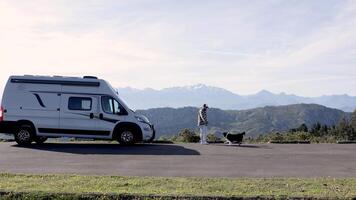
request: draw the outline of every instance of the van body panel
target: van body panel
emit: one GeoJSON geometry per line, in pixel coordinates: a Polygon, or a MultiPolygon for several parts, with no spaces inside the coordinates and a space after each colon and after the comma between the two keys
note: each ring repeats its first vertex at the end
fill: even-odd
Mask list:
{"type": "Polygon", "coordinates": [[[61,90],[61,85],[50,85],[36,84],[36,85],[20,83],[11,84],[9,79],[4,91],[2,106],[3,105],[7,112],[5,114],[5,120],[10,121],[31,120],[35,126],[45,126],[49,128],[59,128],[59,113],[57,110],[60,106],[60,96],[54,93],[43,93],[40,91],[57,90],[61,90]]]}

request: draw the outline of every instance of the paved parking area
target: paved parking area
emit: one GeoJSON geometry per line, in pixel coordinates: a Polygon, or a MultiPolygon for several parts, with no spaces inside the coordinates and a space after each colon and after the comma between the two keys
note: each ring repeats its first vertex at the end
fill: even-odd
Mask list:
{"type": "Polygon", "coordinates": [[[240,146],[227,146],[220,144],[201,145],[197,144],[141,144],[130,147],[121,146],[113,143],[46,143],[42,145],[33,145],[29,147],[20,147],[12,142],[0,143],[0,172],[47,174],[60,173],[102,175],[145,176],[176,176],[213,177],[329,177],[356,177],[356,144],[273,144],[253,145],[247,144],[240,146]]]}

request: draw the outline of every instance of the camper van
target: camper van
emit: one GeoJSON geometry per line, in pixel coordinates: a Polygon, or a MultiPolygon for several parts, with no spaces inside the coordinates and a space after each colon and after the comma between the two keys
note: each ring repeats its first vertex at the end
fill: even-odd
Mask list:
{"type": "Polygon", "coordinates": [[[2,98],[0,113],[0,132],[14,134],[15,141],[20,145],[28,145],[34,142],[40,144],[44,142],[49,138],[67,137],[76,138],[85,138],[105,140],[116,140],[121,144],[128,145],[140,142],[151,142],[155,136],[155,131],[154,127],[150,122],[147,117],[137,114],[126,105],[119,96],[117,91],[107,81],[91,76],[84,76],[83,78],[55,76],[39,76],[26,75],[22,76],[11,76],[8,80],[2,98]]]}

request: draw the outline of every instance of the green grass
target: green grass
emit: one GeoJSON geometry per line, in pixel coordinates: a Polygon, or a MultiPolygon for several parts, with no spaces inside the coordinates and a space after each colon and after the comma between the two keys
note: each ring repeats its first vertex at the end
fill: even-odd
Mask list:
{"type": "Polygon", "coordinates": [[[240,196],[246,197],[255,196],[270,196],[279,197],[283,196],[298,197],[307,197],[350,198],[356,196],[356,178],[343,179],[325,178],[308,179],[286,178],[272,178],[268,179],[246,178],[238,178],[234,179],[222,178],[174,178],[152,177],[131,177],[109,176],[92,176],[70,175],[32,175],[10,174],[0,174],[0,191],[19,192],[61,193],[85,194],[88,193],[113,194],[150,195],[168,196],[166,195],[179,196],[219,196],[223,197],[240,196]]]}

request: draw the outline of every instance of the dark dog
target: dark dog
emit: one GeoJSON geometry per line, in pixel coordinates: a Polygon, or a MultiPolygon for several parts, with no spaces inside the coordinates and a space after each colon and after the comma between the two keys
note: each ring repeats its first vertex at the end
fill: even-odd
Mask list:
{"type": "Polygon", "coordinates": [[[245,132],[244,132],[237,134],[232,134],[228,132],[224,132],[223,135],[227,140],[229,143],[230,146],[233,143],[239,143],[237,144],[241,145],[243,138],[243,137],[245,134],[245,132]]]}

